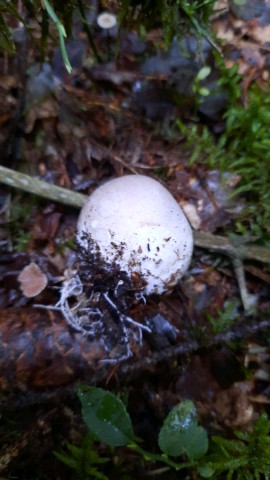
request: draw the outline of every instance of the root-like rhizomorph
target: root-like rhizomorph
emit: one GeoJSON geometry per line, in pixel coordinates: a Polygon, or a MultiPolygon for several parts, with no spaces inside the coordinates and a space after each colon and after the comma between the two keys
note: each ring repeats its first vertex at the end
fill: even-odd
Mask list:
{"type": "Polygon", "coordinates": [[[60,299],[57,305],[61,310],[68,324],[77,331],[91,338],[99,339],[108,356],[103,362],[115,363],[128,358],[132,355],[132,345],[136,343],[142,344],[142,335],[144,331],[152,333],[149,327],[133,320],[128,314],[129,309],[137,302],[145,299],[142,293],[143,287],[137,278],[131,279],[127,273],[120,270],[116,263],[106,263],[102,258],[97,246],[87,234],[87,248],[79,247],[79,264],[78,273],[70,279],[65,281],[62,287],[60,299]]]}

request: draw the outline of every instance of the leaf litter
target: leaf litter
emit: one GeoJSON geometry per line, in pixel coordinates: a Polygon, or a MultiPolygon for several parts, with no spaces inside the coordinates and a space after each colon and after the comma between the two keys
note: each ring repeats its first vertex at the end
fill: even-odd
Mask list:
{"type": "MultiPolygon", "coordinates": [[[[239,297],[238,286],[228,258],[196,250],[189,274],[167,297],[149,299],[146,305],[134,302],[129,312],[136,321],[159,318],[159,335],[169,322],[175,334],[165,343],[145,341],[140,351],[134,344],[135,366],[107,367],[98,363],[105,355],[104,349],[95,339],[89,341],[76,332],[69,331],[58,311],[48,308],[58,303],[60,286],[77,268],[76,249],[74,240],[78,211],[4,188],[1,194],[0,255],[0,314],[1,348],[6,353],[0,363],[1,403],[17,426],[11,429],[8,445],[14,451],[1,471],[27,478],[33,469],[37,478],[46,478],[41,472],[57,472],[59,478],[66,478],[66,471],[49,454],[64,439],[79,441],[85,433],[74,399],[74,385],[78,382],[95,382],[108,388],[122,389],[129,394],[128,403],[137,434],[151,445],[167,412],[181,400],[188,398],[195,402],[200,418],[210,430],[222,432],[229,428],[249,426],[262,407],[266,409],[269,402],[269,352],[263,334],[254,327],[249,344],[242,343],[239,331],[228,344],[220,332],[220,340],[212,345],[212,325],[218,324],[226,301],[239,297]],[[160,354],[164,348],[170,349],[176,345],[186,345],[185,353],[164,359],[160,354]],[[35,439],[40,455],[35,459],[30,447],[35,439]],[[251,379],[246,380],[246,373],[255,372],[251,379]],[[156,360],[151,362],[153,348],[156,360]],[[206,312],[211,315],[212,323],[208,320],[206,312]]],[[[118,59],[93,67],[82,31],[76,42],[68,44],[68,51],[75,70],[69,78],[62,67],[56,50],[50,45],[53,62],[40,68],[34,59],[35,47],[31,45],[26,59],[27,75],[16,67],[15,60],[1,61],[1,154],[15,170],[22,160],[27,172],[48,182],[89,194],[104,180],[129,172],[157,175],[184,208],[194,228],[216,233],[226,228],[245,205],[231,200],[230,194],[238,179],[230,185],[219,172],[200,166],[190,166],[179,130],[175,131],[175,121],[179,116],[188,122],[195,115],[189,91],[180,92],[190,98],[183,104],[175,102],[170,90],[177,82],[175,68],[182,68],[184,77],[194,79],[194,58],[183,66],[184,59],[174,45],[168,54],[149,57],[148,64],[139,57],[148,51],[151,38],[161,38],[157,30],[144,42],[134,33],[122,33],[118,59]],[[18,138],[16,126],[18,118],[21,126],[18,138]]],[[[213,19],[213,27],[223,42],[227,66],[236,64],[246,77],[245,90],[255,78],[262,86],[269,78],[267,3],[263,15],[246,20],[238,17],[226,1],[224,10],[213,19]]],[[[256,274],[255,265],[247,265],[249,289],[260,296],[260,308],[269,309],[269,286],[265,280],[266,273],[256,274]]],[[[244,328],[245,322],[256,325],[259,320],[246,318],[238,303],[236,308],[241,320],[233,320],[228,328],[239,329],[243,337],[250,338],[250,331],[244,328]]],[[[206,119],[222,128],[222,108],[206,119]]],[[[101,35],[97,40],[100,50],[107,48],[101,35]]],[[[4,459],[7,442],[4,437],[2,455],[4,459]]],[[[212,54],[208,46],[204,54],[212,54]]]]}

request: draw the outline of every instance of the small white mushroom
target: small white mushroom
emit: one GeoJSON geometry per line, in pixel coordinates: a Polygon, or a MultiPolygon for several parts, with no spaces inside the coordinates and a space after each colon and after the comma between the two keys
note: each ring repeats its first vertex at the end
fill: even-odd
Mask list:
{"type": "Polygon", "coordinates": [[[97,23],[100,28],[108,30],[116,26],[117,22],[116,16],[115,15],[108,12],[104,12],[100,14],[99,14],[97,18],[97,23]]]}
{"type": "Polygon", "coordinates": [[[159,294],[171,288],[182,276],[186,272],[191,259],[193,248],[193,238],[191,228],[180,206],[167,189],[162,186],[159,182],[149,177],[141,175],[128,175],[107,182],[92,193],[82,209],[79,217],[77,237],[78,243],[83,249],[91,249],[91,253],[101,255],[102,259],[111,270],[115,264],[122,271],[126,272],[131,279],[137,276],[140,280],[142,286],[141,291],[147,295],[155,293],[159,294]]]}

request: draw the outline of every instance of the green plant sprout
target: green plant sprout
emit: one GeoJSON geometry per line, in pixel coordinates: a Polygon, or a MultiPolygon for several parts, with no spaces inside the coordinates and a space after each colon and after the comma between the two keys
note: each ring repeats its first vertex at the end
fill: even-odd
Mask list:
{"type": "Polygon", "coordinates": [[[130,417],[123,403],[116,395],[101,388],[82,386],[78,392],[82,407],[82,416],[90,432],[95,439],[112,447],[125,446],[138,453],[147,461],[156,462],[161,462],[177,470],[195,466],[195,460],[206,453],[208,446],[208,441],[206,432],[203,428],[198,426],[197,416],[195,407],[191,401],[187,401],[175,406],[171,411],[165,420],[159,435],[159,446],[162,452],[161,454],[153,454],[144,450],[137,442],[134,433],[130,417]],[[180,463],[176,462],[169,457],[180,456],[184,454],[187,461],[180,463]],[[171,448],[173,442],[174,446],[173,451],[171,448]]]}
{"type": "Polygon", "coordinates": [[[203,102],[205,98],[209,96],[210,92],[210,90],[205,86],[201,83],[210,75],[212,69],[208,66],[203,66],[199,71],[195,77],[193,82],[192,89],[194,96],[195,112],[196,114],[199,104],[203,102]]]}
{"type": "Polygon", "coordinates": [[[239,317],[239,313],[237,312],[237,308],[239,305],[239,299],[233,298],[224,303],[224,306],[222,310],[218,308],[216,310],[217,316],[213,317],[209,312],[206,312],[206,317],[210,323],[214,334],[218,334],[227,331],[231,326],[234,321],[239,317]]]}
{"type": "Polygon", "coordinates": [[[12,36],[11,31],[5,19],[5,13],[9,14],[13,18],[21,22],[23,21],[17,10],[12,3],[4,0],[0,0],[0,48],[6,51],[10,54],[15,54],[15,45],[12,36]]]}
{"type": "Polygon", "coordinates": [[[68,73],[71,73],[72,69],[67,53],[65,44],[66,32],[64,25],[62,24],[48,0],[43,0],[43,2],[49,16],[50,16],[56,27],[58,32],[60,47],[64,63],[68,73]]]}
{"type": "MultiPolygon", "coordinates": [[[[204,36],[220,56],[220,50],[214,39],[210,26],[210,20],[214,5],[217,0],[197,0],[193,1],[187,0],[162,0],[158,3],[151,0],[142,1],[138,0],[120,0],[117,6],[119,23],[128,28],[132,24],[137,26],[138,32],[147,32],[158,23],[162,25],[164,36],[164,44],[166,49],[175,37],[180,39],[191,30],[200,39],[204,36]]],[[[67,2],[58,2],[54,0],[22,0],[24,14],[20,16],[12,3],[0,0],[0,48],[11,54],[16,54],[16,47],[12,37],[12,30],[8,21],[9,17],[21,22],[31,35],[27,18],[35,18],[40,27],[41,32],[40,51],[43,59],[44,52],[48,37],[50,21],[55,25],[58,33],[60,48],[66,69],[70,73],[72,69],[67,53],[65,42],[66,37],[72,32],[73,17],[75,12],[79,14],[96,62],[101,62],[102,58],[96,48],[90,25],[84,12],[89,6],[85,0],[71,0],[67,2]]]]}
{"type": "Polygon", "coordinates": [[[209,477],[219,478],[225,474],[227,480],[270,480],[270,422],[267,416],[264,412],[255,423],[252,432],[234,431],[235,439],[226,439],[219,436],[214,436],[211,438],[210,451],[206,456],[204,460],[206,460],[205,464],[198,467],[198,471],[204,479],[209,477]]]}
{"type": "Polygon", "coordinates": [[[32,231],[29,227],[28,223],[30,218],[33,211],[33,202],[24,199],[22,203],[22,197],[20,196],[18,197],[14,197],[13,202],[10,207],[8,217],[5,223],[4,227],[8,233],[13,249],[18,253],[25,251],[25,249],[33,235],[32,231]]]}
{"type": "MultiPolygon", "coordinates": [[[[90,438],[114,448],[124,446],[139,454],[146,462],[160,462],[176,470],[195,467],[197,460],[205,454],[208,448],[208,440],[206,431],[199,426],[195,407],[191,401],[183,402],[172,409],[165,420],[160,432],[158,442],[161,452],[160,454],[154,454],[143,449],[139,444],[134,434],[130,417],[122,401],[112,393],[96,387],[80,386],[78,394],[81,402],[83,419],[88,427],[90,438]],[[177,463],[172,457],[181,457],[185,460],[177,463]]],[[[78,471],[80,459],[84,458],[81,450],[68,444],[68,453],[57,453],[57,458],[78,471]]],[[[97,457],[92,452],[89,458],[88,472],[93,466],[93,458],[97,464],[97,457]]]]}
{"type": "Polygon", "coordinates": [[[216,0],[197,0],[193,1],[185,0],[162,0],[158,2],[151,0],[142,1],[138,0],[120,0],[119,23],[131,24],[135,22],[139,31],[147,31],[155,26],[155,22],[161,22],[163,30],[165,47],[167,48],[172,41],[174,37],[181,39],[181,37],[192,29],[199,38],[205,37],[214,47],[219,52],[219,47],[217,46],[209,29],[210,16],[213,11],[213,6],[216,0]]]}
{"type": "Polygon", "coordinates": [[[145,450],[139,445],[139,440],[135,437],[131,420],[125,406],[118,396],[101,388],[86,386],[80,386],[78,393],[81,403],[83,418],[88,428],[88,434],[85,441],[81,447],[76,447],[67,443],[67,452],[56,452],[57,458],[75,470],[78,478],[87,479],[94,475],[101,480],[107,480],[106,476],[96,466],[108,462],[108,458],[101,457],[94,451],[94,442],[100,442],[114,449],[118,447],[126,447],[139,454],[146,462],[161,463],[177,471],[184,469],[196,472],[197,478],[208,478],[217,479],[221,477],[230,480],[270,480],[270,422],[264,412],[256,422],[251,432],[239,431],[234,432],[233,438],[228,439],[217,436],[210,436],[210,441],[205,429],[199,425],[195,406],[191,400],[182,401],[171,410],[165,419],[159,433],[158,443],[161,453],[152,453],[145,450]]]}
{"type": "Polygon", "coordinates": [[[22,24],[31,36],[31,30],[28,19],[33,17],[40,26],[41,35],[39,48],[42,62],[44,59],[44,52],[49,33],[49,27],[50,21],[55,25],[58,35],[62,57],[67,70],[70,74],[72,69],[68,56],[65,43],[66,38],[72,32],[72,28],[74,13],[77,12],[81,19],[88,38],[89,43],[93,51],[94,57],[97,62],[101,60],[94,43],[91,32],[90,26],[86,19],[85,8],[87,8],[87,3],[83,0],[71,0],[68,2],[58,2],[55,0],[22,0],[23,12],[20,16],[12,2],[0,0],[0,49],[6,51],[10,54],[16,54],[16,46],[13,39],[12,33],[12,29],[9,24],[8,19],[10,18],[15,19],[22,24]]]}
{"type": "MultiPolygon", "coordinates": [[[[207,78],[210,74],[212,69],[208,66],[203,66],[199,71],[194,80],[192,88],[193,92],[196,96],[201,97],[205,97],[209,95],[210,93],[209,89],[201,85],[201,82],[207,78]]],[[[199,98],[199,102],[201,99],[199,98]]]]}
{"type": "Polygon", "coordinates": [[[152,461],[160,461],[178,470],[195,465],[194,461],[206,453],[208,446],[208,441],[206,432],[203,428],[198,426],[197,416],[195,407],[191,401],[187,401],[175,406],[171,411],[165,420],[159,435],[159,444],[162,454],[153,454],[142,449],[138,444],[135,437],[130,417],[123,403],[116,395],[100,388],[83,386],[79,390],[79,396],[82,407],[82,416],[89,430],[94,438],[112,447],[125,446],[141,454],[145,460],[152,461]],[[184,455],[188,461],[184,463],[176,463],[169,458],[169,455],[173,457],[184,455]]]}
{"type": "Polygon", "coordinates": [[[104,457],[100,457],[93,447],[94,441],[90,433],[84,439],[81,446],[76,446],[66,442],[66,449],[58,452],[54,452],[55,456],[66,465],[74,470],[77,480],[95,479],[102,480],[109,480],[107,476],[103,474],[100,470],[100,466],[108,462],[110,458],[104,457]]]}
{"type": "MultiPolygon", "coordinates": [[[[115,395],[100,388],[82,386],[79,390],[79,396],[82,407],[82,416],[89,430],[90,437],[101,442],[113,447],[125,446],[141,455],[145,461],[156,462],[160,462],[178,471],[185,468],[196,466],[196,460],[206,453],[208,446],[208,441],[206,431],[198,425],[196,410],[192,402],[188,401],[182,403],[173,408],[165,420],[163,425],[160,431],[158,443],[162,453],[160,454],[154,454],[145,450],[138,444],[133,431],[131,420],[122,401],[115,395]],[[179,463],[174,461],[171,457],[179,457],[184,454],[186,461],[179,463]]],[[[78,465],[75,460],[66,461],[66,455],[61,454],[57,454],[58,458],[74,468],[74,464],[78,470],[78,465]]],[[[70,445],[69,452],[71,452],[70,445]]]]}
{"type": "MultiPolygon", "coordinates": [[[[60,47],[64,63],[68,73],[71,73],[72,69],[67,53],[65,43],[67,22],[66,21],[66,26],[61,22],[49,0],[42,0],[44,8],[42,14],[41,29],[42,33],[41,40],[41,49],[42,51],[48,35],[47,15],[50,17],[56,28],[58,33],[60,47]]],[[[16,52],[15,45],[12,36],[11,29],[8,24],[6,18],[6,14],[10,15],[13,18],[24,24],[25,28],[29,28],[25,20],[17,11],[17,10],[11,2],[0,0],[0,48],[11,54],[15,54],[16,52]]],[[[37,17],[40,9],[40,2],[28,1],[24,0],[23,3],[30,18],[31,17],[37,17]]],[[[63,13],[65,9],[64,4],[62,7],[63,13]]]]}

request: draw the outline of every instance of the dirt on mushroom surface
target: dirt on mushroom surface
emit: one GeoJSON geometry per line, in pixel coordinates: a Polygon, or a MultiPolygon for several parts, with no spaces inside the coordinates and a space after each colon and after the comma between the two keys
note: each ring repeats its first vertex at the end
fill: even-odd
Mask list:
{"type": "MultiPolygon", "coordinates": [[[[152,452],[156,452],[158,432],[167,413],[178,403],[189,398],[196,405],[200,422],[210,432],[229,437],[234,429],[250,429],[261,411],[268,411],[269,397],[269,272],[266,265],[249,260],[244,263],[248,294],[257,298],[257,310],[247,314],[243,307],[237,277],[230,257],[214,250],[196,247],[189,272],[167,296],[152,296],[145,302],[132,299],[127,314],[137,322],[149,321],[155,334],[145,334],[142,344],[131,343],[133,358],[118,365],[99,363],[107,354],[97,338],[89,339],[69,329],[58,310],[54,310],[63,282],[72,276],[77,267],[77,253],[75,239],[78,210],[1,185],[0,337],[1,341],[0,378],[2,415],[0,468],[4,476],[23,479],[72,478],[72,471],[52,453],[64,448],[64,441],[80,446],[86,434],[76,393],[78,384],[96,385],[121,394],[130,413],[136,434],[152,452]],[[34,292],[27,289],[29,285],[40,285],[34,292]]],[[[200,162],[190,165],[192,147],[186,148],[184,135],[177,126],[178,119],[187,124],[208,125],[216,135],[225,128],[223,114],[227,99],[223,94],[214,101],[221,109],[215,112],[209,98],[196,111],[190,86],[203,65],[195,61],[197,42],[191,37],[184,41],[194,55],[189,63],[174,43],[167,54],[160,54],[156,46],[163,38],[161,29],[152,30],[144,41],[133,31],[122,31],[119,45],[117,35],[112,32],[109,43],[107,34],[95,30],[95,40],[98,50],[107,61],[94,65],[81,24],[77,22],[75,39],[66,44],[73,67],[72,75],[66,73],[59,50],[50,44],[48,62],[40,66],[37,49],[25,35],[19,40],[17,58],[0,57],[1,84],[0,151],[5,166],[77,192],[88,194],[107,180],[129,173],[148,175],[162,182],[181,205],[194,230],[230,237],[238,217],[245,209],[245,197],[232,198],[231,193],[241,180],[238,175],[229,175],[200,162]],[[186,90],[177,75],[181,69],[186,80],[186,90]],[[151,56],[156,70],[151,70],[151,56]]],[[[213,17],[213,27],[224,42],[223,48],[227,66],[236,64],[245,76],[241,89],[246,102],[250,85],[255,79],[262,90],[269,78],[268,55],[261,20],[238,19],[235,12],[224,9],[213,17]]],[[[131,451],[124,449],[111,455],[109,464],[99,468],[109,478],[144,478],[157,468],[141,460],[131,451]]],[[[118,329],[113,326],[110,340],[112,350],[119,349],[118,329]]],[[[213,49],[202,44],[204,59],[213,63],[213,49]]],[[[176,478],[175,471],[160,473],[159,478],[176,478]]],[[[102,444],[96,448],[101,457],[110,455],[102,444]]],[[[186,471],[180,478],[187,478],[191,473],[186,471]]],[[[214,89],[212,82],[204,88],[214,89]]]]}

